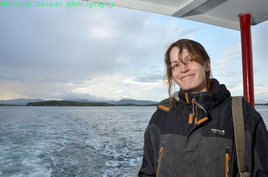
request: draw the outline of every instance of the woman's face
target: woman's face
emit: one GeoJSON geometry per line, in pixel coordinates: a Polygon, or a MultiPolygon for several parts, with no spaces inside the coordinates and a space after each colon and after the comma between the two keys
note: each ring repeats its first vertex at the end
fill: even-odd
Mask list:
{"type": "Polygon", "coordinates": [[[205,67],[193,60],[190,56],[187,49],[183,49],[182,54],[182,58],[185,63],[185,64],[179,61],[178,57],[179,51],[179,47],[175,47],[171,49],[170,54],[170,61],[172,69],[172,76],[174,80],[179,86],[182,90],[188,91],[192,93],[203,92],[207,92],[208,90],[207,88],[206,71],[209,71],[210,67],[209,68],[210,63],[208,62],[205,67]]]}

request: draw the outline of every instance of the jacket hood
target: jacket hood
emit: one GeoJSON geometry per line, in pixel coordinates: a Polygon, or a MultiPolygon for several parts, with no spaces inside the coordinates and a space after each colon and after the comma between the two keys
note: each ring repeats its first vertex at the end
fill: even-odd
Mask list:
{"type": "Polygon", "coordinates": [[[189,92],[182,90],[182,89],[178,92],[173,95],[174,98],[179,101],[183,104],[187,105],[191,105],[191,102],[194,98],[194,100],[205,108],[205,109],[212,108],[223,102],[229,97],[231,96],[230,92],[227,89],[224,84],[220,84],[217,79],[211,79],[212,91],[210,92],[205,92],[195,93],[193,94],[189,92]]]}

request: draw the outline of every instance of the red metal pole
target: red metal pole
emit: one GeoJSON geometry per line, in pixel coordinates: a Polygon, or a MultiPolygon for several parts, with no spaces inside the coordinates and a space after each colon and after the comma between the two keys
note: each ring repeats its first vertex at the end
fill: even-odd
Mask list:
{"type": "Polygon", "coordinates": [[[249,103],[254,107],[254,90],[253,71],[252,53],[251,36],[250,16],[250,14],[239,14],[240,20],[241,39],[242,55],[243,75],[243,80],[244,96],[249,103]]]}

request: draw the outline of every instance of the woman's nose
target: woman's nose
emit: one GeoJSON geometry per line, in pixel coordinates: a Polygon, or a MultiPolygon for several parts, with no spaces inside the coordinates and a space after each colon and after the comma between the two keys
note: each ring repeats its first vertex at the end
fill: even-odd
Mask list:
{"type": "Polygon", "coordinates": [[[189,66],[186,64],[181,63],[180,68],[181,72],[184,73],[188,71],[189,70],[189,66]]]}

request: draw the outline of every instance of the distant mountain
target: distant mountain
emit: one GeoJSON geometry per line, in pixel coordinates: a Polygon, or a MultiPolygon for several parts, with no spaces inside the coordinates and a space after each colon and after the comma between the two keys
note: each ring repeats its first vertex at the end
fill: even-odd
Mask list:
{"type": "Polygon", "coordinates": [[[101,102],[78,102],[62,100],[53,100],[37,102],[32,102],[27,104],[27,106],[116,106],[135,105],[139,106],[140,105],[155,105],[158,103],[156,102],[141,100],[135,100],[125,99],[117,102],[114,102],[118,104],[116,104],[101,102]]]}
{"type": "Polygon", "coordinates": [[[160,102],[156,102],[147,100],[143,100],[127,99],[122,99],[119,101],[108,100],[107,102],[107,100],[99,101],[82,100],[74,99],[65,99],[68,101],[80,102],[89,103],[106,103],[116,105],[156,105],[160,102]]]}
{"type": "Polygon", "coordinates": [[[61,101],[57,100],[51,100],[49,101],[33,102],[27,104],[26,106],[114,106],[114,105],[106,103],[96,103],[80,102],[69,101],[59,100],[61,101]]]}
{"type": "Polygon", "coordinates": [[[160,102],[156,102],[147,100],[142,100],[126,99],[121,99],[120,101],[116,101],[110,102],[108,103],[119,105],[127,105],[125,104],[130,105],[156,105],[160,102]]]}
{"type": "MultiPolygon", "coordinates": [[[[64,100],[73,102],[77,102],[90,103],[91,101],[88,100],[84,99],[62,99],[64,100]]],[[[96,101],[92,101],[93,102],[94,102],[96,101]]]]}
{"type": "Polygon", "coordinates": [[[5,100],[0,100],[0,104],[15,105],[25,105],[30,102],[36,102],[45,101],[42,99],[27,99],[21,98],[19,99],[5,100]]]}
{"type": "MultiPolygon", "coordinates": [[[[159,102],[152,101],[148,100],[144,100],[126,99],[122,99],[118,101],[97,101],[92,101],[84,99],[67,99],[63,101],[68,101],[83,103],[101,103],[99,104],[106,103],[116,105],[157,105],[159,102]]],[[[39,99],[32,99],[18,98],[20,99],[4,100],[0,100],[0,105],[27,105],[28,103],[39,102],[47,101],[49,100],[39,99]]],[[[255,104],[267,104],[268,106],[268,101],[267,101],[263,99],[256,99],[255,102],[255,104]]],[[[60,100],[62,101],[64,100],[60,100]]]]}
{"type": "Polygon", "coordinates": [[[69,104],[71,104],[75,105],[74,101],[75,102],[78,104],[83,105],[85,105],[81,103],[89,103],[88,106],[91,103],[99,105],[110,105],[108,104],[115,105],[156,105],[159,103],[157,102],[146,100],[141,100],[127,99],[123,99],[119,101],[94,101],[73,99],[59,100],[55,102],[49,102],[53,100],[34,99],[29,99],[19,98],[21,99],[4,100],[0,100],[0,106],[1,104],[4,105],[32,105],[27,103],[33,103],[36,105],[40,104],[41,105],[51,104],[54,105],[58,104],[62,105],[66,104],[67,105],[66,101],[69,102],[73,102],[69,104]]]}

